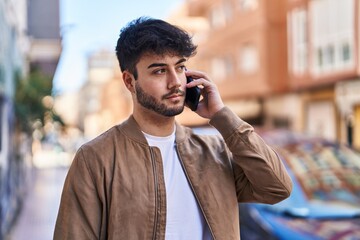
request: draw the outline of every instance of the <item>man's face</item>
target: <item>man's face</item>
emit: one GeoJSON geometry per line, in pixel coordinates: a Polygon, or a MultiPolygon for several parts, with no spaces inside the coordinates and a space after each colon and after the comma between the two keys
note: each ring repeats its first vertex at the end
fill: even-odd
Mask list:
{"type": "Polygon", "coordinates": [[[137,102],[144,108],[155,112],[161,115],[171,117],[179,114],[184,110],[185,90],[186,79],[185,72],[185,65],[186,59],[178,56],[168,55],[161,56],[152,54],[146,54],[141,58],[136,67],[138,74],[138,78],[135,82],[135,90],[137,102]]]}

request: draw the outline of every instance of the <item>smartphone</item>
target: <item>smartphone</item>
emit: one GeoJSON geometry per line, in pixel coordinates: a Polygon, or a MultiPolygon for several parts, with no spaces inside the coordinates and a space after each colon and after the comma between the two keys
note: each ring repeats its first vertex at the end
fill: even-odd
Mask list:
{"type": "MultiPolygon", "coordinates": [[[[201,93],[201,92],[200,88],[196,86],[197,87],[188,88],[186,89],[186,93],[185,102],[188,107],[193,111],[196,111],[199,101],[201,93]]],[[[187,76],[187,83],[193,81],[192,77],[187,76]]]]}

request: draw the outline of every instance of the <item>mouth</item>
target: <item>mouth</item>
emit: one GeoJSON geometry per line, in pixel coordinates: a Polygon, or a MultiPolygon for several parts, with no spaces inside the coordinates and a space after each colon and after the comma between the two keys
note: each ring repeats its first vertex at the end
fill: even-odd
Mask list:
{"type": "Polygon", "coordinates": [[[185,95],[185,92],[179,89],[177,89],[173,91],[167,94],[166,94],[161,98],[164,99],[176,99],[181,97],[185,95]]]}
{"type": "Polygon", "coordinates": [[[165,99],[173,99],[178,98],[184,95],[178,94],[174,94],[169,96],[165,99]]]}

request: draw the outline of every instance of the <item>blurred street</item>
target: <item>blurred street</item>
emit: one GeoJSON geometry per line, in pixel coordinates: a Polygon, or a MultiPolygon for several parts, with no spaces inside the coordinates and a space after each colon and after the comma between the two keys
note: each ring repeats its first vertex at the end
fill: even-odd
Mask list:
{"type": "Polygon", "coordinates": [[[26,198],[22,209],[9,236],[6,237],[5,240],[25,240],[29,239],[44,240],[48,240],[53,238],[53,232],[59,205],[61,193],[65,177],[68,169],[64,167],[60,168],[52,168],[34,169],[33,172],[31,187],[28,191],[28,194],[26,198]]]}

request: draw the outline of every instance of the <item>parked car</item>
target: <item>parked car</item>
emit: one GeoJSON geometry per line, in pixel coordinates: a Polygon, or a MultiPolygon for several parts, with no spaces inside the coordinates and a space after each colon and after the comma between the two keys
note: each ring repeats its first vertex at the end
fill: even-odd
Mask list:
{"type": "MultiPolygon", "coordinates": [[[[240,205],[240,224],[242,240],[273,239],[289,239],[293,240],[320,239],[338,240],[343,239],[360,239],[360,153],[349,147],[322,139],[303,136],[286,131],[277,131],[269,132],[259,131],[264,140],[277,151],[285,165],[293,181],[293,190],[289,198],[275,205],[249,203],[240,205]]],[[[198,133],[217,134],[213,129],[199,129],[198,133]]]]}

